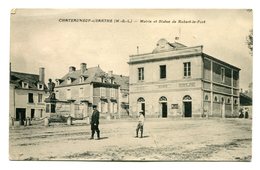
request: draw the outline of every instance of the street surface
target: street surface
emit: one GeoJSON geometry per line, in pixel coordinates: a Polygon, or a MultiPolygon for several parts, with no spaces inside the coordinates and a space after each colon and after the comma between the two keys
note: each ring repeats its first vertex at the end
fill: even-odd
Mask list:
{"type": "Polygon", "coordinates": [[[87,125],[85,121],[76,121],[70,126],[65,124],[51,123],[49,127],[44,127],[42,122],[31,126],[21,127],[10,127],[9,146],[10,160],[79,160],[124,161],[251,161],[252,120],[248,119],[171,119],[167,119],[146,119],[144,127],[144,138],[135,138],[136,120],[100,120],[101,140],[89,140],[90,134],[90,125],[87,125]]]}

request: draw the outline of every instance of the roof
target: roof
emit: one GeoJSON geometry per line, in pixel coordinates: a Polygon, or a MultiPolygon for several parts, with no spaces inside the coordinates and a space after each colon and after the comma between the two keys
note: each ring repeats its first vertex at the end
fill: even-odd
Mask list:
{"type": "MultiPolygon", "coordinates": [[[[15,72],[11,71],[10,74],[10,84],[14,84],[15,86],[15,88],[22,88],[22,82],[28,83],[29,86],[28,89],[37,90],[39,90],[37,86],[38,83],[43,83],[39,81],[39,75],[27,73],[15,72]]],[[[44,88],[46,91],[47,87],[44,83],[44,88]]]]}
{"type": "Polygon", "coordinates": [[[80,83],[80,77],[83,76],[85,77],[85,79],[84,83],[98,82],[102,82],[101,81],[99,77],[106,73],[99,67],[94,67],[90,68],[87,68],[85,72],[82,75],[81,70],[76,70],[72,72],[69,72],[64,76],[60,79],[60,83],[57,87],[61,86],[72,85],[76,85],[80,83]],[[70,78],[74,81],[71,82],[71,84],[67,84],[67,81],[65,81],[69,78],[70,78]]]}
{"type": "Polygon", "coordinates": [[[249,96],[243,93],[240,93],[240,105],[243,106],[251,106],[252,104],[252,98],[249,96]]]}
{"type": "Polygon", "coordinates": [[[127,76],[113,74],[114,79],[115,77],[114,82],[117,84],[119,84],[121,89],[128,90],[129,88],[129,77],[127,76]]]}
{"type": "Polygon", "coordinates": [[[215,57],[209,55],[205,53],[203,53],[203,56],[211,59],[218,62],[230,67],[234,68],[232,69],[237,69],[239,72],[241,69],[233,65],[223,61],[215,57]]]}
{"type": "MultiPolygon", "coordinates": [[[[85,72],[81,74],[81,70],[78,70],[71,72],[68,73],[60,79],[60,84],[55,87],[57,87],[68,86],[82,84],[80,83],[80,79],[83,75],[84,79],[84,84],[91,83],[102,83],[101,81],[101,77],[103,77],[103,82],[108,83],[109,83],[111,78],[110,79],[109,75],[105,72],[99,67],[90,67],[92,68],[87,68],[85,72]],[[73,79],[71,80],[73,81],[69,84],[68,85],[66,80],[69,78],[73,79]]],[[[120,85],[122,89],[127,89],[129,88],[128,84],[129,80],[129,77],[120,75],[113,74],[112,77],[114,77],[114,85],[120,85]]]]}

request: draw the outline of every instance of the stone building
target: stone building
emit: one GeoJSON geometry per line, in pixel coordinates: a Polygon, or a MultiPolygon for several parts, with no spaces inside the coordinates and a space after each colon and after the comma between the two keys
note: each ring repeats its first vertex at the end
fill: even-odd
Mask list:
{"type": "Polygon", "coordinates": [[[177,42],[170,43],[164,39],[162,39],[157,42],[156,47],[151,53],[132,55],[129,56],[129,66],[130,78],[129,91],[130,97],[129,101],[130,107],[130,114],[135,114],[140,110],[145,110],[145,116],[152,117],[224,117],[232,117],[238,115],[239,103],[239,73],[240,69],[232,65],[211,56],[203,52],[203,46],[188,47],[177,42]]]}
{"type": "Polygon", "coordinates": [[[47,90],[47,86],[45,85],[44,78],[45,77],[44,68],[40,68],[39,71],[39,75],[26,73],[16,72],[11,71],[10,74],[9,97],[9,110],[10,118],[14,118],[15,121],[20,121],[22,125],[23,123],[22,119],[23,120],[27,118],[41,118],[46,116],[44,98],[48,97],[47,90]]]}
{"type": "Polygon", "coordinates": [[[56,113],[66,116],[67,115],[80,119],[90,115],[92,112],[92,106],[97,104],[97,107],[100,112],[102,117],[110,118],[115,116],[119,117],[123,114],[127,113],[126,109],[121,107],[121,101],[128,103],[128,77],[124,76],[116,75],[111,71],[107,73],[102,70],[99,66],[95,67],[88,68],[86,63],[80,63],[80,69],[78,70],[73,66],[69,67],[69,72],[60,79],[56,79],[56,83],[55,92],[57,101],[56,104],[56,113]],[[125,101],[119,96],[126,95],[127,100],[125,101]]]}

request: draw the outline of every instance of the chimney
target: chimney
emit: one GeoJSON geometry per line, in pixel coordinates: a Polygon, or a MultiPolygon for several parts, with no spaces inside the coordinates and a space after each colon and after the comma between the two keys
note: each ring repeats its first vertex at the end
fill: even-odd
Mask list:
{"type": "Polygon", "coordinates": [[[76,69],[76,67],[72,66],[70,66],[69,69],[69,73],[71,73],[75,71],[76,69]]]}
{"type": "Polygon", "coordinates": [[[87,64],[85,63],[81,63],[80,66],[81,70],[81,74],[83,74],[87,69],[87,64]]]}
{"type": "Polygon", "coordinates": [[[39,69],[39,80],[40,82],[45,83],[45,68],[41,67],[39,69]]]}

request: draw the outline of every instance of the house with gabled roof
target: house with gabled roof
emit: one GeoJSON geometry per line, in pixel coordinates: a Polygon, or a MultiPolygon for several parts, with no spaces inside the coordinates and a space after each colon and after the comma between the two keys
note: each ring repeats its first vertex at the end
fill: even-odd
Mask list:
{"type": "Polygon", "coordinates": [[[9,104],[10,118],[14,120],[15,121],[19,121],[21,126],[24,124],[24,120],[27,118],[33,119],[34,118],[41,118],[46,116],[45,104],[44,99],[48,97],[47,91],[47,87],[44,80],[45,77],[44,68],[40,68],[39,71],[39,75],[35,74],[18,72],[10,71],[10,83],[9,90],[10,88],[9,95],[9,104]]]}
{"type": "MultiPolygon", "coordinates": [[[[62,115],[67,116],[69,115],[75,118],[83,118],[89,116],[92,112],[92,106],[96,105],[101,114],[101,116],[105,117],[110,118],[115,116],[120,117],[122,113],[127,113],[124,108],[121,107],[122,93],[127,97],[123,97],[128,99],[128,91],[127,85],[128,81],[128,77],[115,75],[111,70],[107,73],[102,70],[99,66],[93,67],[88,68],[86,63],[80,63],[80,69],[78,70],[73,66],[69,67],[68,73],[64,75],[61,79],[56,79],[56,83],[55,92],[57,101],[56,104],[56,113],[62,115]]],[[[128,100],[123,101],[128,105],[128,100]]]]}

